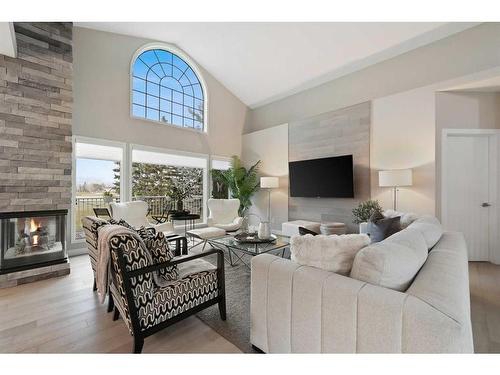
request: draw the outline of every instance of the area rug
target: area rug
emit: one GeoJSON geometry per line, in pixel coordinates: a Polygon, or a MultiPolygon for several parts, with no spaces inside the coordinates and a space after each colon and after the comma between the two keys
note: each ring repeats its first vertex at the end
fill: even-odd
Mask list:
{"type": "MultiPolygon", "coordinates": [[[[231,266],[225,261],[225,277],[226,295],[227,317],[226,322],[220,319],[219,311],[217,305],[212,306],[196,314],[198,318],[245,353],[257,353],[252,347],[250,341],[250,271],[246,266],[241,263],[235,266],[231,266]]],[[[216,258],[211,256],[207,260],[216,265],[216,258]]],[[[250,261],[250,259],[245,259],[245,261],[250,261]]]]}

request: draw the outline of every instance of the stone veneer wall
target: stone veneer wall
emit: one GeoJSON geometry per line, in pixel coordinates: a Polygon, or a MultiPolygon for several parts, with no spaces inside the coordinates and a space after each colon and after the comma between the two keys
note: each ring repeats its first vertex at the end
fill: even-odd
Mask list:
{"type": "Polygon", "coordinates": [[[0,55],[0,212],[16,211],[62,209],[69,209],[71,200],[72,136],[72,23],[15,23],[15,28],[18,54],[16,58],[0,55]]]}

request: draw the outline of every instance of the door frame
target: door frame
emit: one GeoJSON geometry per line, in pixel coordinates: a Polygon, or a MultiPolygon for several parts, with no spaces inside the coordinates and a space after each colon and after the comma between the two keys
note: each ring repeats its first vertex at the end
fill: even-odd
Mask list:
{"type": "MultiPolygon", "coordinates": [[[[451,128],[442,130],[441,146],[441,217],[443,226],[446,228],[448,222],[447,201],[445,198],[445,192],[447,191],[448,183],[445,171],[447,170],[448,162],[447,151],[448,153],[447,141],[449,137],[458,136],[483,137],[487,137],[494,140],[497,146],[489,150],[490,154],[490,160],[492,163],[489,167],[490,171],[489,188],[489,199],[492,203],[493,209],[489,210],[490,225],[495,226],[498,222],[498,212],[497,201],[500,197],[497,184],[498,178],[498,169],[499,165],[498,161],[500,142],[500,129],[455,129],[451,128]]],[[[492,246],[495,246],[500,238],[495,231],[489,230],[489,247],[488,252],[490,261],[496,264],[500,264],[500,254],[492,253],[492,246]]]]}

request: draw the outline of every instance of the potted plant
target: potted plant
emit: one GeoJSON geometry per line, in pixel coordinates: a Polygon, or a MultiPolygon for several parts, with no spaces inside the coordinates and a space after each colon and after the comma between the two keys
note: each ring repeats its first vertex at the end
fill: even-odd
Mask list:
{"type": "Polygon", "coordinates": [[[191,198],[196,192],[198,188],[200,175],[197,171],[190,168],[181,168],[179,175],[174,178],[170,179],[167,189],[167,196],[175,203],[177,212],[184,212],[184,208],[183,204],[185,199],[191,198]]]}
{"type": "Polygon", "coordinates": [[[239,215],[243,217],[247,209],[252,205],[251,198],[254,193],[259,189],[258,169],[261,161],[259,160],[248,169],[243,166],[241,160],[236,156],[233,155],[230,168],[226,170],[218,170],[212,169],[211,174],[214,181],[222,183],[229,187],[230,194],[232,198],[236,198],[240,200],[239,215]]]}
{"type": "Polygon", "coordinates": [[[109,203],[113,202],[114,194],[113,196],[112,189],[108,189],[103,192],[103,200],[105,204],[109,204],[109,203]]]}
{"type": "Polygon", "coordinates": [[[382,212],[382,208],[377,200],[369,200],[360,203],[357,208],[353,209],[352,212],[354,218],[353,223],[359,225],[359,232],[362,234],[367,233],[367,229],[368,223],[367,223],[374,212],[382,212]]]}

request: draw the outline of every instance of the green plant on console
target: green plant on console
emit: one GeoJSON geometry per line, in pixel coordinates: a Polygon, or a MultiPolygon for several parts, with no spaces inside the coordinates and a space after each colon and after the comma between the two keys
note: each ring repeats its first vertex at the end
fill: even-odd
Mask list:
{"type": "Polygon", "coordinates": [[[368,222],[370,218],[374,212],[382,212],[382,208],[377,200],[367,200],[367,201],[360,203],[357,208],[353,209],[352,213],[354,217],[353,224],[359,224],[364,222],[368,222]]]}

